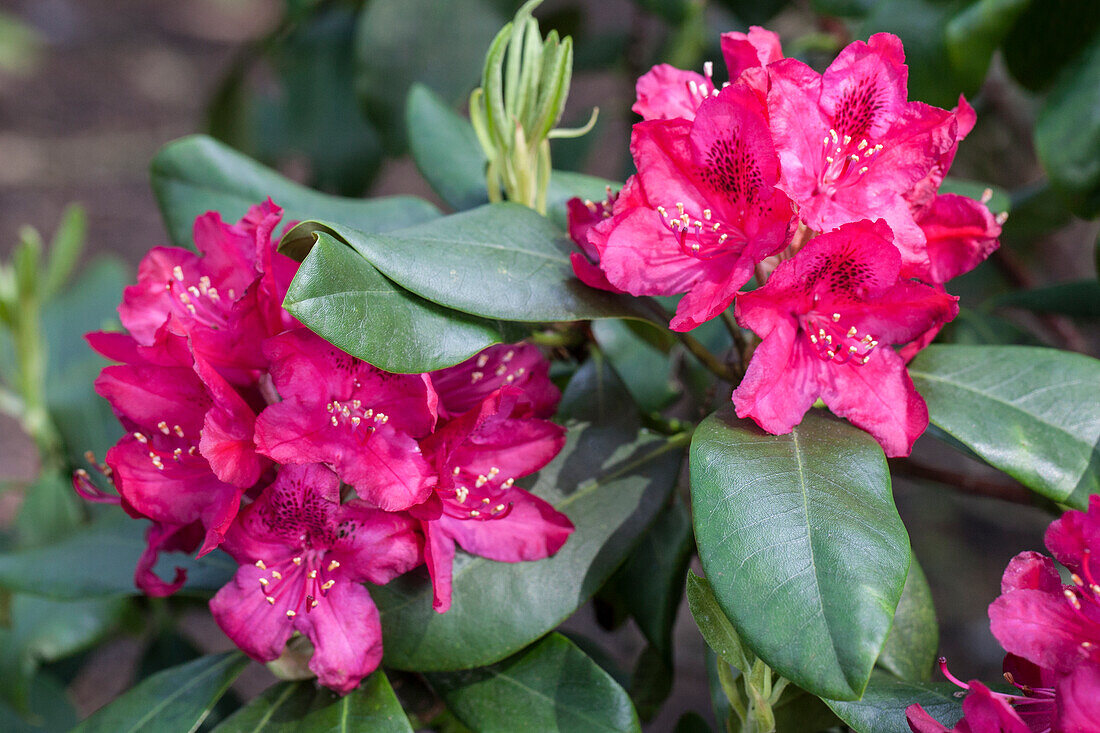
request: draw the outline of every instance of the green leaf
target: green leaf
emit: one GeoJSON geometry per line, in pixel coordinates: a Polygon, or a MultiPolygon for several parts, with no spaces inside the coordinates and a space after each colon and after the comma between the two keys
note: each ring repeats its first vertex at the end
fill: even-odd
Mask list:
{"type": "Polygon", "coordinates": [[[559,418],[569,420],[599,424],[615,423],[635,432],[641,425],[640,419],[630,403],[631,397],[622,381],[599,350],[593,348],[587,361],[575,372],[563,392],[558,411],[559,418]]]}
{"type": "Polygon", "coordinates": [[[386,278],[351,248],[322,231],[317,231],[315,244],[297,272],[284,301],[284,307],[306,326],[346,352],[390,372],[413,373],[430,371],[458,363],[491,345],[521,335],[511,332],[502,324],[444,308],[402,289],[386,278]]]}
{"type": "Polygon", "coordinates": [[[300,224],[284,237],[280,250],[298,252],[318,228],[329,230],[352,246],[387,278],[427,300],[467,313],[488,318],[522,322],[568,321],[623,317],[643,319],[647,316],[636,299],[590,288],[575,277],[568,258],[573,246],[543,217],[532,210],[517,204],[500,202],[385,234],[370,234],[342,224],[312,221],[300,224]]]}
{"type": "Polygon", "coordinates": [[[1038,116],[1035,126],[1035,144],[1036,152],[1053,185],[1064,197],[1074,213],[1084,218],[1092,218],[1100,214],[1100,116],[1096,112],[1100,105],[1100,32],[1095,40],[1060,76],[1038,116]]]}
{"type": "Polygon", "coordinates": [[[839,699],[858,699],[885,641],[904,585],[910,559],[909,540],[891,497],[889,472],[881,448],[866,432],[812,409],[789,435],[769,436],[750,421],[737,419],[730,405],[711,416],[696,429],[691,448],[691,475],[695,531],[701,562],[720,605],[745,644],[777,672],[812,693],[839,699]]]}
{"type": "Polygon", "coordinates": [[[654,524],[643,536],[625,563],[609,581],[606,590],[622,599],[646,639],[670,661],[672,652],[671,632],[682,597],[687,567],[692,553],[693,541],[690,516],[684,504],[674,497],[673,501],[660,512],[654,524]]]}
{"type": "Polygon", "coordinates": [[[788,0],[720,0],[720,4],[728,8],[745,24],[762,24],[768,21],[788,4],[788,0]]]}
{"type": "Polygon", "coordinates": [[[689,570],[687,577],[686,595],[693,618],[709,648],[729,663],[747,665],[745,654],[738,635],[729,619],[721,608],[708,581],[689,570]]]}
{"type": "Polygon", "coordinates": [[[207,136],[193,135],[169,143],[158,152],[152,163],[152,185],[171,240],[176,246],[190,246],[194,219],[209,210],[218,211],[226,221],[236,221],[252,206],[270,198],[284,209],[284,221],[302,220],[316,217],[349,225],[365,231],[383,231],[429,220],[438,216],[438,210],[428,202],[407,195],[366,200],[345,198],[324,194],[304,187],[207,136]]]}
{"type": "Polygon", "coordinates": [[[1032,0],[977,0],[953,17],[946,25],[946,47],[952,65],[968,79],[984,79],[993,53],[997,49],[1019,15],[1028,7],[1032,0]]]}
{"type": "Polygon", "coordinates": [[[1052,313],[1084,318],[1100,318],[1100,283],[1096,280],[1083,280],[1074,282],[1063,283],[1026,291],[1019,291],[1008,294],[997,300],[997,305],[1020,308],[1040,313],[1052,313]]]}
{"type": "Polygon", "coordinates": [[[387,148],[392,154],[401,152],[405,144],[402,119],[406,94],[416,81],[425,84],[450,103],[464,101],[478,82],[485,53],[505,19],[484,0],[452,0],[444,11],[435,0],[372,0],[360,16],[356,32],[357,91],[369,116],[386,135],[387,148]]]}
{"type": "Polygon", "coordinates": [[[248,663],[248,658],[238,651],[200,658],[192,662],[165,670],[147,678],[120,697],[95,713],[73,729],[73,733],[136,733],[155,725],[156,730],[168,733],[195,731],[248,663]]]}
{"type": "Polygon", "coordinates": [[[452,208],[461,211],[487,203],[485,168],[487,159],[469,122],[458,114],[436,94],[422,84],[415,84],[409,93],[406,109],[406,122],[411,153],[419,170],[435,192],[452,208]]]}
{"type": "Polygon", "coordinates": [[[960,689],[948,683],[930,684],[901,681],[881,671],[875,670],[861,700],[855,701],[825,700],[834,713],[855,730],[861,733],[896,733],[907,730],[905,710],[909,705],[919,704],[933,717],[947,726],[953,726],[962,717],[960,689]]]}
{"type": "Polygon", "coordinates": [[[384,673],[379,669],[347,695],[342,697],[309,681],[280,683],[270,688],[215,728],[215,733],[308,733],[324,731],[328,733],[351,733],[355,731],[369,731],[373,733],[411,733],[412,729],[384,673]]]}
{"type": "MultiPolygon", "coordinates": [[[[134,569],[146,545],[144,538],[146,523],[119,514],[97,522],[55,544],[19,551],[0,554],[0,586],[31,595],[62,600],[109,596],[136,595],[140,593],[134,585],[134,569]]],[[[236,563],[219,550],[197,559],[180,554],[163,554],[156,568],[158,574],[171,579],[174,566],[182,567],[189,573],[183,592],[203,593],[216,590],[229,581],[236,569],[236,563]]]]}
{"type": "Polygon", "coordinates": [[[70,204],[64,211],[60,222],[49,247],[48,256],[42,289],[42,298],[47,301],[62,290],[72,273],[83,250],[87,227],[87,218],[84,210],[79,204],[70,204]]]}
{"type": "Polygon", "coordinates": [[[43,305],[42,328],[48,350],[47,407],[62,436],[71,466],[84,466],[84,453],[90,450],[101,459],[107,449],[121,437],[123,430],[108,403],[93,392],[93,382],[108,362],[90,349],[82,337],[86,332],[114,327],[117,320],[117,307],[123,288],[133,280],[130,267],[119,259],[102,257],[83,267],[78,279],[43,305]]]}
{"type": "Polygon", "coordinates": [[[1004,59],[1011,75],[1026,88],[1035,91],[1049,88],[1058,77],[1059,72],[1093,40],[1100,29],[1100,16],[1091,0],[1032,0],[1030,6],[1019,16],[1002,45],[1004,59]]]}
{"type": "Polygon", "coordinates": [[[840,721],[822,699],[790,684],[784,691],[778,702],[771,708],[776,722],[776,733],[810,733],[834,728],[840,721]]]}
{"type": "Polygon", "coordinates": [[[451,711],[471,729],[488,733],[511,733],[519,728],[535,731],[640,731],[639,722],[628,695],[610,676],[570,641],[559,634],[552,634],[539,643],[495,665],[463,672],[428,675],[429,682],[440,692],[451,711]]]}
{"type": "Polygon", "coordinates": [[[1083,355],[1051,349],[1021,346],[933,346],[920,353],[908,367],[915,386],[927,403],[931,422],[981,456],[984,460],[1044,496],[1083,509],[1089,494],[1100,491],[1100,452],[1096,448],[1100,435],[1100,361],[1083,355]]]}
{"type": "Polygon", "coordinates": [[[386,664],[400,669],[446,671],[494,663],[552,630],[588,599],[620,565],[666,501],[678,475],[681,456],[676,444],[653,436],[635,436],[633,431],[614,424],[607,426],[571,425],[566,445],[558,457],[539,473],[531,491],[571,518],[576,529],[556,555],[545,560],[523,563],[500,563],[459,552],[454,562],[452,608],[444,615],[432,610],[432,590],[426,578],[409,575],[370,590],[381,612],[386,664]]]}
{"type": "Polygon", "coordinates": [[[44,474],[27,489],[15,523],[19,547],[31,547],[46,544],[69,534],[80,525],[82,518],[82,508],[69,477],[52,474],[44,474]]]}
{"type": "Polygon", "coordinates": [[[2,688],[3,697],[19,710],[28,711],[32,709],[29,696],[33,685],[32,679],[40,664],[57,661],[90,647],[102,640],[119,625],[129,605],[126,599],[97,599],[74,601],[54,601],[16,593],[10,600],[11,628],[3,630],[0,659],[5,683],[2,688]]]}
{"type": "Polygon", "coordinates": [[[650,325],[610,319],[592,323],[593,335],[607,359],[621,376],[635,402],[646,412],[657,412],[667,407],[679,396],[681,391],[673,380],[667,349],[662,349],[640,335],[636,330],[645,329],[663,335],[668,333],[665,329],[658,330],[650,325]]]}
{"type": "Polygon", "coordinates": [[[908,576],[895,615],[893,625],[877,664],[901,679],[914,682],[929,681],[937,655],[939,643],[939,631],[930,587],[921,567],[914,556],[911,562],[908,576]]]}

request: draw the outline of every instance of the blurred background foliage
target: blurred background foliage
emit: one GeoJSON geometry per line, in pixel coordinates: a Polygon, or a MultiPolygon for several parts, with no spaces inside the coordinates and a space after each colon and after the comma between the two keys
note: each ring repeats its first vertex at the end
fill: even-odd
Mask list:
{"type": "MultiPolygon", "coordinates": [[[[326,192],[352,197],[408,191],[441,202],[418,175],[408,153],[406,98],[415,83],[425,85],[463,114],[490,40],[521,3],[512,0],[197,0],[191,3],[28,1],[0,13],[0,291],[0,412],[8,416],[0,434],[0,548],[6,556],[68,539],[102,514],[74,497],[68,477],[115,441],[120,427],[90,386],[102,363],[85,348],[80,334],[116,323],[114,308],[141,254],[165,240],[143,173],[155,147],[184,132],[205,131],[294,179],[326,192]],[[74,206],[58,216],[63,201],[90,199],[88,214],[74,206]],[[28,220],[56,231],[49,239],[20,225],[28,220]]],[[[785,52],[822,69],[846,43],[885,30],[905,42],[911,98],[950,108],[963,93],[978,111],[978,126],[960,149],[952,174],[954,189],[977,197],[988,186],[993,210],[1009,212],[1000,249],[988,264],[952,284],[964,310],[943,337],[954,342],[1043,344],[1097,354],[1100,294],[1096,216],[1100,215],[1100,6],[1093,0],[548,0],[538,13],[544,33],[552,28],[575,39],[574,90],[562,124],[582,124],[593,105],[602,108],[597,130],[582,139],[553,141],[555,167],[622,180],[631,173],[628,150],[634,79],[659,61],[693,69],[720,58],[719,33],[762,23],[782,34],[785,52]]],[[[227,646],[218,633],[189,612],[203,601],[181,597],[167,602],[124,596],[46,598],[0,586],[0,730],[63,730],[137,678],[227,646]],[[103,685],[105,669],[119,679],[103,685]]],[[[933,591],[943,631],[942,644],[962,677],[998,675],[1001,660],[983,615],[1007,559],[1022,549],[1040,549],[1046,509],[975,499],[1001,479],[965,455],[925,438],[912,459],[929,469],[895,484],[899,504],[933,591]]],[[[689,621],[677,625],[677,653],[645,644],[651,628],[622,632],[629,609],[629,583],[612,580],[595,603],[595,622],[579,621],[577,643],[590,635],[612,651],[605,661],[633,691],[639,710],[655,715],[666,696],[675,700],[650,723],[653,730],[669,730],[681,712],[694,708],[708,717],[701,643],[689,621]]],[[[638,404],[654,419],[687,391],[702,389],[697,371],[665,334],[641,325],[607,321],[594,327],[594,337],[638,404]]],[[[659,529],[684,547],[684,509],[678,505],[659,529]]],[[[96,558],[97,573],[130,573],[134,556],[96,558]]],[[[259,667],[234,688],[246,699],[271,681],[259,667]]],[[[225,697],[206,728],[237,703],[225,697]]],[[[700,329],[699,340],[721,339],[721,329],[700,329]]],[[[398,694],[416,697],[415,680],[406,680],[398,694]]],[[[652,623],[671,627],[674,609],[652,623]]]]}

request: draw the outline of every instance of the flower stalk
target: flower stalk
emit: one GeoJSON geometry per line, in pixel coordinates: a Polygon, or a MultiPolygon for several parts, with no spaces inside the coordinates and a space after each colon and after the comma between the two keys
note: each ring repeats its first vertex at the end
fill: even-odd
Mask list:
{"type": "Polygon", "coordinates": [[[512,200],[545,214],[552,166],[549,139],[579,137],[593,128],[599,111],[595,109],[586,125],[575,129],[555,128],[564,110],[572,74],[573,50],[571,37],[560,38],[554,30],[543,39],[537,21],[530,15],[543,0],[529,0],[497,35],[486,56],[481,85],[471,94],[469,106],[471,122],[481,146],[487,157],[486,182],[490,202],[512,200]]]}

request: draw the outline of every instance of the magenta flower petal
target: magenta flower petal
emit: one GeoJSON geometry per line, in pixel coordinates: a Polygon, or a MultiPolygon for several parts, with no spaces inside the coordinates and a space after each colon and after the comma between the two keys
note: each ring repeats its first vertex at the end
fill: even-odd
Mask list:
{"type": "Polygon", "coordinates": [[[434,480],[415,440],[429,433],[436,420],[436,394],[427,375],[389,374],[350,356],[303,328],[269,339],[264,348],[271,361],[271,377],[284,401],[269,406],[257,417],[255,437],[258,451],[283,464],[302,464],[320,462],[328,464],[365,499],[388,511],[400,510],[423,501],[430,493],[434,480]]]}
{"type": "Polygon", "coordinates": [[[764,66],[784,58],[779,37],[776,33],[757,26],[751,26],[748,33],[732,32],[723,33],[720,40],[722,54],[726,64],[731,82],[737,80],[745,70],[764,66]]]}
{"type": "Polygon", "coordinates": [[[233,582],[221,590],[210,603],[216,622],[238,646],[260,662],[275,659],[294,630],[304,633],[313,643],[316,651],[310,665],[322,682],[343,695],[376,667],[381,658],[379,617],[361,581],[385,582],[419,562],[422,552],[412,519],[375,510],[358,500],[340,504],[340,479],[326,467],[315,465],[285,466],[257,500],[244,509],[226,537],[224,549],[242,564],[233,582]]]}
{"type": "Polygon", "coordinates": [[[546,418],[554,415],[561,393],[548,378],[549,363],[536,346],[524,343],[495,345],[485,349],[478,354],[457,365],[430,373],[431,382],[438,396],[438,411],[440,419],[457,416],[477,406],[494,391],[507,385],[522,390],[530,404],[534,416],[546,418]]]}
{"type": "Polygon", "coordinates": [[[1100,665],[1083,663],[1066,676],[1057,686],[1055,722],[1053,730],[1059,733],[1089,733],[1100,730],[1100,665]]]}
{"type": "Polygon", "coordinates": [[[1089,504],[1087,512],[1073,511],[1067,512],[1048,527],[1045,536],[1045,543],[1057,560],[1075,573],[1084,574],[1086,569],[1093,579],[1100,579],[1100,559],[1092,558],[1093,554],[1100,555],[1100,495],[1089,496],[1089,504]]]}
{"type": "Polygon", "coordinates": [[[252,487],[270,464],[268,460],[257,453],[254,442],[255,413],[233,387],[229,384],[208,364],[198,356],[195,361],[195,371],[200,377],[213,400],[212,406],[206,413],[199,443],[199,451],[209,463],[213,472],[220,480],[245,489],[252,487]]]}
{"type": "Polygon", "coordinates": [[[888,344],[904,343],[938,323],[949,321],[958,312],[955,299],[930,287],[900,279],[901,257],[891,243],[889,228],[883,223],[862,221],[812,239],[797,255],[779,265],[765,286],[737,298],[736,319],[763,338],[733,399],[739,417],[752,417],[765,431],[787,433],[819,396],[835,411],[876,437],[889,455],[907,455],[914,441],[927,425],[927,409],[911,383],[902,361],[888,344]]]}
{"type": "Polygon", "coordinates": [[[361,680],[377,668],[383,657],[381,622],[378,610],[366,589],[360,584],[339,583],[330,590],[325,603],[296,619],[296,627],[313,643],[315,651],[308,666],[318,677],[320,683],[340,694],[346,694],[356,687],[361,680]]]}
{"type": "Polygon", "coordinates": [[[642,116],[643,120],[692,119],[699,105],[713,90],[713,86],[703,75],[693,72],[680,70],[667,64],[659,64],[639,78],[636,84],[636,101],[632,107],[632,111],[642,116]]]}
{"type": "Polygon", "coordinates": [[[514,489],[508,496],[511,507],[508,517],[500,521],[473,522],[446,516],[439,520],[439,526],[467,552],[501,562],[513,562],[537,560],[552,556],[562,547],[574,529],[572,522],[545,501],[521,489],[514,489]]]}
{"type": "Polygon", "coordinates": [[[262,593],[257,592],[261,578],[270,582],[268,574],[254,565],[244,564],[239,567],[232,581],[217,592],[210,602],[210,609],[219,627],[235,644],[251,657],[261,662],[273,661],[280,656],[286,643],[295,631],[294,624],[285,616],[290,596],[285,596],[282,603],[269,604],[262,593]]]}
{"type": "Polygon", "coordinates": [[[928,207],[922,211],[917,221],[925,236],[930,266],[927,271],[912,273],[932,284],[941,284],[971,270],[987,258],[998,247],[1001,228],[986,206],[967,197],[951,194],[937,195],[928,207]]]}
{"type": "Polygon", "coordinates": [[[1015,590],[1032,589],[1054,594],[1061,594],[1062,586],[1060,577],[1050,558],[1035,551],[1027,551],[1019,554],[1010,561],[1003,574],[1001,585],[1001,594],[1007,594],[1015,590]]]}
{"type": "Polygon", "coordinates": [[[186,525],[170,525],[154,522],[146,532],[146,547],[135,568],[135,585],[145,594],[155,597],[166,597],[178,591],[186,581],[187,573],[182,567],[176,567],[173,581],[167,582],[161,579],[153,570],[161,552],[194,552],[202,535],[202,529],[197,523],[186,525]]]}
{"type": "Polygon", "coordinates": [[[1100,662],[1100,604],[1086,600],[1083,604],[1068,588],[1066,594],[1024,589],[1013,591],[997,598],[989,607],[992,633],[1006,650],[1044,668],[1063,674],[1068,673],[1085,660],[1100,662]]]}
{"type": "Polygon", "coordinates": [[[528,400],[522,391],[507,385],[461,416],[446,423],[422,443],[425,455],[439,477],[432,504],[439,503],[439,514],[432,505],[414,508],[414,515],[420,518],[426,536],[425,559],[433,585],[433,608],[442,613],[450,607],[452,568],[456,539],[467,550],[492,559],[511,562],[543,558],[557,551],[574,528],[569,519],[541,500],[514,486],[515,480],[539,470],[560,451],[564,443],[564,429],[548,421],[532,417],[528,400]]]}

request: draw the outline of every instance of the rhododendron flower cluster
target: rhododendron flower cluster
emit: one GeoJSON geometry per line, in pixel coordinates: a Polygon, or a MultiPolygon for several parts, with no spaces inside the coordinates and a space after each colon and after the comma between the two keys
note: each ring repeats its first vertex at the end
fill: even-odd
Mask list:
{"type": "MultiPolygon", "coordinates": [[[[1070,571],[1071,584],[1064,584],[1051,558],[1033,551],[1019,553],[1008,565],[1002,579],[1002,594],[989,607],[992,633],[1008,653],[1004,661],[1005,679],[1020,690],[1014,694],[994,693],[975,679],[968,684],[948,677],[970,691],[963,705],[965,717],[953,730],[958,732],[1001,731],[1008,733],[1084,733],[1100,729],[1100,537],[1100,496],[1092,495],[1087,512],[1069,511],[1050,525],[1045,536],[1045,545],[1059,562],[1070,571]]],[[[906,710],[910,726],[916,733],[944,733],[950,730],[930,717],[918,704],[906,710]]]]}
{"type": "Polygon", "coordinates": [[[787,433],[817,399],[876,437],[889,456],[906,455],[927,425],[927,411],[903,364],[930,341],[957,312],[956,300],[944,291],[945,282],[975,267],[996,248],[1001,226],[982,203],[938,190],[962,140],[974,126],[975,114],[963,98],[951,112],[907,99],[907,69],[900,39],[885,33],[848,45],[822,74],[783,53],[777,35],[755,26],[748,34],[724,33],[721,44],[730,82],[716,83],[711,63],[699,74],[659,65],[639,79],[631,150],[637,170],[617,196],[601,203],[574,201],[570,204],[570,234],[584,252],[573,254],[574,271],[588,285],[640,296],[683,294],[669,326],[676,331],[691,330],[733,306],[737,321],[763,339],[733,400],[737,411],[771,433],[787,433]],[[755,274],[757,290],[742,293],[755,274]]]}
{"type": "Polygon", "coordinates": [[[514,483],[547,464],[564,445],[564,429],[550,421],[560,395],[548,378],[548,364],[534,345],[494,345],[458,366],[423,374],[389,374],[349,355],[299,325],[281,306],[298,264],[276,251],[273,233],[281,218],[281,210],[269,201],[254,208],[236,225],[226,225],[215,212],[198,218],[194,232],[198,253],[176,248],[154,248],[140,265],[137,284],[126,289],[119,313],[128,333],[91,333],[87,339],[98,352],[120,364],[106,367],[95,384],[129,432],[107,454],[103,469],[117,489],[118,497],[96,490],[87,472],[77,472],[76,489],[91,499],[119,502],[133,517],[149,519],[148,546],[135,572],[135,583],[150,596],[175,593],[187,579],[182,569],[170,583],[152,572],[160,551],[209,552],[219,546],[241,564],[233,579],[209,604],[216,621],[238,646],[259,662],[276,660],[293,634],[300,633],[314,645],[310,669],[330,688],[345,694],[376,667],[382,658],[380,617],[363,582],[379,584],[426,563],[438,612],[448,610],[452,592],[451,564],[458,545],[474,554],[505,562],[541,559],[559,550],[574,528],[567,517],[514,483]]]}

